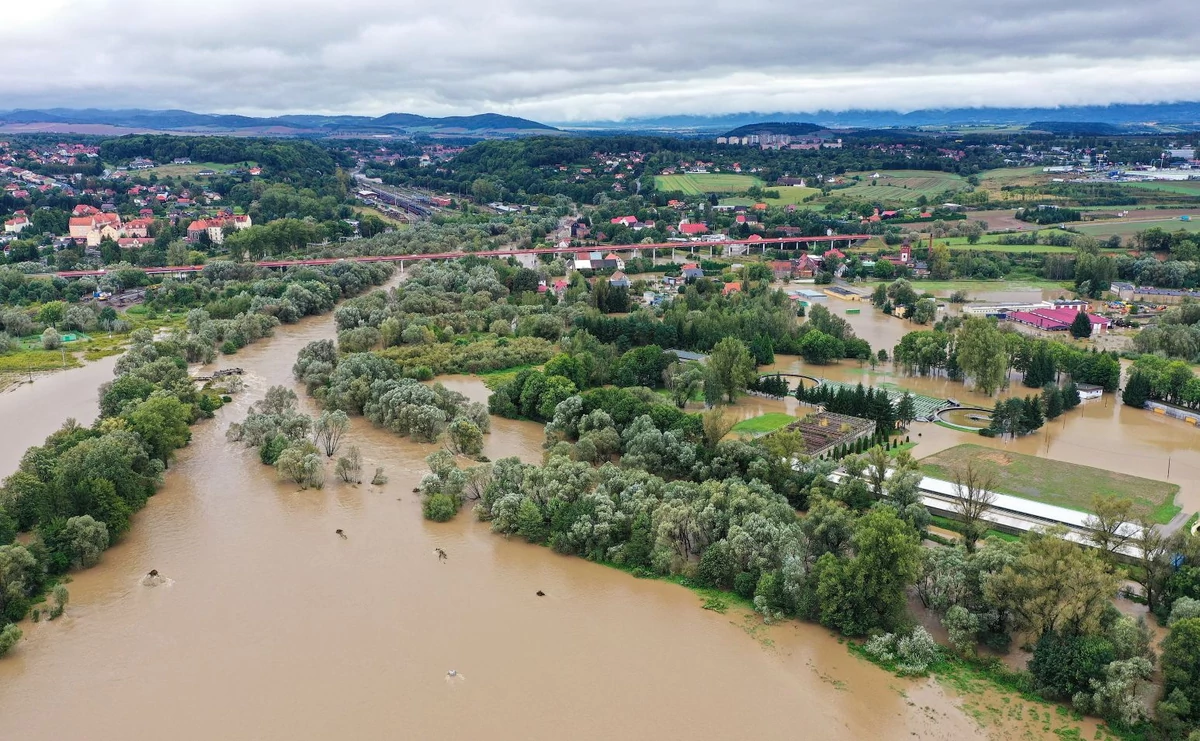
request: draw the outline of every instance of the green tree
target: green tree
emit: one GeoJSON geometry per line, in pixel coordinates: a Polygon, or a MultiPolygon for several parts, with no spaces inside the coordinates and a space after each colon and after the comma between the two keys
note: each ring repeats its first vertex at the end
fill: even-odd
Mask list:
{"type": "Polygon", "coordinates": [[[755,368],[753,359],[744,343],[739,339],[732,337],[725,337],[713,348],[708,359],[705,386],[713,392],[714,397],[733,403],[755,377],[755,368]]]}
{"type": "Polygon", "coordinates": [[[426,519],[438,522],[446,522],[454,518],[458,511],[458,507],[453,497],[445,493],[439,492],[426,497],[423,506],[423,513],[426,519]]]}
{"type": "Polygon", "coordinates": [[[1092,324],[1088,314],[1084,311],[1079,311],[1074,318],[1070,326],[1070,332],[1073,337],[1077,339],[1082,339],[1090,337],[1092,333],[1092,324]]]}
{"type": "Polygon", "coordinates": [[[191,410],[176,397],[163,395],[153,396],[134,407],[126,416],[130,429],[140,436],[152,457],[167,464],[174,450],[187,445],[191,438],[189,424],[191,420],[191,410]]]}
{"type": "Polygon", "coordinates": [[[1124,404],[1137,408],[1143,408],[1150,397],[1151,389],[1150,380],[1144,373],[1134,370],[1130,375],[1122,392],[1122,400],[1124,404]]]}
{"type": "Polygon", "coordinates": [[[1063,539],[1063,528],[1053,528],[1044,533],[1034,533],[1026,536],[1027,552],[987,582],[985,592],[991,601],[1012,611],[1019,626],[1040,637],[1052,632],[1081,635],[1098,633],[1103,609],[1119,586],[1119,580],[1095,552],[1063,539]]]}
{"type": "Polygon", "coordinates": [[[1163,642],[1161,662],[1164,685],[1164,695],[1169,697],[1177,692],[1181,694],[1191,706],[1191,717],[1194,723],[1200,716],[1200,618],[1190,618],[1178,621],[1171,626],[1170,633],[1163,642]]]}
{"type": "Polygon", "coordinates": [[[7,654],[19,641],[22,636],[22,631],[14,624],[10,623],[5,625],[0,630],[0,658],[7,654]]]}
{"type": "Polygon", "coordinates": [[[904,612],[906,589],[916,580],[921,568],[921,550],[916,533],[889,508],[876,508],[868,511],[856,522],[852,544],[854,555],[847,559],[839,559],[830,552],[820,557],[814,570],[817,580],[821,622],[848,635],[861,635],[875,628],[888,629],[896,624],[904,612]]]}
{"type": "Polygon", "coordinates": [[[43,305],[38,312],[37,317],[37,321],[45,325],[53,327],[63,320],[66,310],[66,305],[61,301],[50,301],[43,305]]]}
{"type": "Polygon", "coordinates": [[[807,362],[818,364],[829,364],[841,358],[844,352],[844,346],[842,341],[817,329],[813,329],[805,333],[801,339],[798,348],[801,355],[807,362]]]}
{"type": "Polygon", "coordinates": [[[959,364],[963,371],[972,378],[983,393],[990,395],[1000,388],[1004,381],[1007,368],[1004,340],[994,321],[984,317],[971,316],[966,319],[959,331],[957,342],[957,356],[959,364]]]}

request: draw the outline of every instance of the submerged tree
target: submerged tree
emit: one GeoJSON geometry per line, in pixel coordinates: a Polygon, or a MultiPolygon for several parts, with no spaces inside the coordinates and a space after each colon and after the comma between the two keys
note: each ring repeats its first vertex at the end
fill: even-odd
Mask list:
{"type": "Polygon", "coordinates": [[[986,515],[990,512],[996,497],[994,490],[997,480],[992,472],[973,458],[968,458],[965,462],[954,467],[952,473],[955,492],[954,510],[962,521],[964,541],[968,553],[974,552],[977,541],[987,532],[986,515]]]}

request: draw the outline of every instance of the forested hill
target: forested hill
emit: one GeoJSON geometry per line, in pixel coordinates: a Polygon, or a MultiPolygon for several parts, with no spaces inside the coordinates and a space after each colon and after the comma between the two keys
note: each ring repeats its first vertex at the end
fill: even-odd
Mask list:
{"type": "Polygon", "coordinates": [[[257,138],[156,135],[137,135],[104,140],[101,144],[101,158],[107,163],[124,164],[137,157],[144,157],[162,163],[169,163],[176,158],[188,158],[195,162],[205,162],[227,164],[252,162],[262,166],[266,176],[312,187],[318,181],[332,178],[338,167],[352,165],[352,160],[340,153],[306,141],[257,138]]]}
{"type": "Polygon", "coordinates": [[[824,127],[811,123],[789,122],[765,122],[741,126],[726,133],[725,136],[745,136],[764,133],[797,136],[801,136],[821,131],[824,127]]]}

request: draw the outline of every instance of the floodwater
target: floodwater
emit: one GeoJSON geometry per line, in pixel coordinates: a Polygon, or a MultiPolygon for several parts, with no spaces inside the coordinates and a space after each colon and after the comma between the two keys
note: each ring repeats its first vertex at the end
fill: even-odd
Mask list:
{"type": "Polygon", "coordinates": [[[73,417],[82,425],[90,425],[98,415],[98,389],[101,384],[112,380],[117,357],[112,356],[80,367],[36,376],[32,383],[25,382],[0,392],[0,480],[16,470],[25,451],[29,446],[41,443],[45,437],[61,427],[67,419],[73,417]]]}
{"type": "MultiPolygon", "coordinates": [[[[1179,484],[1180,488],[1176,501],[1187,512],[1200,511],[1200,435],[1196,428],[1184,422],[1122,405],[1118,394],[1106,394],[1101,398],[1080,403],[1079,407],[1046,424],[1037,434],[1014,440],[988,439],[974,433],[953,430],[931,424],[915,423],[909,434],[918,445],[911,451],[918,459],[962,443],[974,443],[1179,484]]],[[[915,377],[898,372],[889,361],[872,369],[868,364],[850,360],[827,366],[812,365],[795,356],[777,355],[775,364],[759,368],[763,372],[795,373],[866,386],[890,383],[915,393],[941,398],[954,398],[964,405],[991,408],[997,400],[944,377],[915,377]]],[[[884,315],[867,302],[848,302],[829,298],[826,304],[831,311],[849,321],[858,336],[870,342],[873,348],[892,348],[906,332],[921,328],[905,320],[884,315]],[[861,308],[859,315],[845,315],[845,308],[861,308]]],[[[771,411],[802,414],[808,407],[798,406],[792,398],[778,401],[750,397],[739,403],[738,415],[752,416],[771,411]]],[[[1026,396],[1040,392],[1024,387],[1014,372],[1009,387],[997,393],[999,397],[1026,396]]],[[[1027,298],[1041,300],[1055,293],[1035,290],[1027,298]]],[[[1012,300],[1026,296],[1009,293],[992,300],[1012,300]]]]}
{"type": "MultiPolygon", "coordinates": [[[[698,596],[680,587],[627,574],[493,534],[466,511],[448,525],[423,521],[416,487],[433,446],[412,443],[355,419],[345,443],[361,446],[368,474],[381,464],[391,480],[381,487],[330,484],[322,491],[301,491],[277,480],[252,452],[225,441],[224,430],[273,384],[290,384],[294,355],[307,342],[334,334],[330,316],[306,320],[221,362],[246,368],[246,389],[213,420],[201,423],[128,535],[94,568],[74,575],[67,615],[56,622],[22,625],[27,637],[0,665],[0,739],[46,735],[91,739],[564,738],[762,738],[883,739],[984,737],[974,720],[930,680],[900,680],[856,658],[825,629],[801,623],[764,626],[755,616],[701,610],[698,596]],[[153,568],[166,578],[160,587],[143,586],[142,577],[153,568]],[[440,563],[433,548],[444,548],[449,560],[440,563]]],[[[540,460],[542,429],[534,424],[496,419],[484,454],[540,460]]],[[[53,395],[40,400],[54,420],[83,413],[53,395]]],[[[487,392],[476,378],[450,377],[444,383],[477,399],[487,392]]],[[[10,446],[40,442],[41,435],[6,432],[10,446]]]]}

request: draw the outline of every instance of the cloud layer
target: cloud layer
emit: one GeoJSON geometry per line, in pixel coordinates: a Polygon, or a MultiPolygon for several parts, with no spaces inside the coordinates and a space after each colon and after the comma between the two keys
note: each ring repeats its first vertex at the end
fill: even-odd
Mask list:
{"type": "Polygon", "coordinates": [[[1183,0],[1058,0],[990,0],[972,3],[944,0],[814,2],[669,0],[588,2],[543,0],[445,0],[439,3],[387,0],[211,0],[196,4],[139,0],[37,0],[6,9],[7,41],[0,48],[0,107],[143,107],[263,115],[294,112],[376,114],[399,111],[441,116],[493,111],[553,122],[631,118],[650,115],[865,108],[908,110],[930,107],[1072,105],[1200,99],[1200,25],[1191,22],[1191,4],[1183,0]]]}

